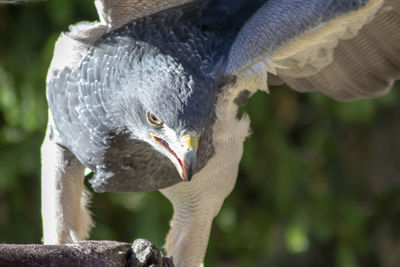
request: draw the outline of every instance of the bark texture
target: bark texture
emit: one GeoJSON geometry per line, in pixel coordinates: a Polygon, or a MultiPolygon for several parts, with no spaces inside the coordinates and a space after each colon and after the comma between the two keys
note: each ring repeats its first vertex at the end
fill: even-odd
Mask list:
{"type": "Polygon", "coordinates": [[[0,244],[0,266],[16,267],[17,266],[41,266],[55,266],[59,267],[68,266],[89,266],[98,267],[107,266],[152,267],[174,267],[171,259],[162,255],[162,253],[149,241],[142,239],[137,239],[132,244],[113,241],[81,241],[75,244],[57,245],[23,244],[0,244]]]}

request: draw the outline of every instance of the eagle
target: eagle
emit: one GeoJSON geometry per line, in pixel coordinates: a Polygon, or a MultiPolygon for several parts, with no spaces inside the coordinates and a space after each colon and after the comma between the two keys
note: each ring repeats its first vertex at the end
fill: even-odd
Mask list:
{"type": "Polygon", "coordinates": [[[87,205],[89,198],[84,187],[85,168],[94,172],[89,181],[95,192],[141,192],[158,190],[171,201],[174,210],[171,227],[166,239],[166,250],[177,266],[202,266],[213,219],[218,213],[225,199],[233,189],[236,181],[245,138],[249,135],[250,120],[247,116],[237,117],[238,107],[242,105],[258,90],[269,92],[269,85],[286,84],[297,92],[320,92],[338,101],[348,101],[382,96],[389,91],[395,81],[400,79],[400,2],[396,0],[196,0],[94,0],[100,21],[79,23],[70,27],[68,32],[61,34],[55,46],[53,58],[47,76],[48,126],[41,152],[42,162],[42,208],[44,244],[65,244],[88,238],[93,223],[87,205]]]}

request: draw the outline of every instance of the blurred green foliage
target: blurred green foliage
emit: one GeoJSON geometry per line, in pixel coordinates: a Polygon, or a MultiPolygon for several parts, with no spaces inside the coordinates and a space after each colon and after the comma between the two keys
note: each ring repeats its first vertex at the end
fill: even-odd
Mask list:
{"type": "MultiPolygon", "coordinates": [[[[213,227],[206,259],[206,266],[275,266],[396,267],[400,261],[400,161],[400,95],[397,88],[380,99],[359,101],[351,103],[337,103],[320,94],[298,94],[285,87],[271,88],[271,94],[257,93],[239,115],[244,117],[247,112],[252,120],[252,136],[247,139],[236,188],[226,201],[213,227]]],[[[54,0],[20,5],[0,5],[0,242],[17,243],[39,243],[41,238],[40,195],[40,148],[46,123],[45,78],[55,42],[60,32],[68,30],[68,25],[84,20],[96,20],[96,14],[92,1],[75,1],[54,0]]],[[[93,194],[92,209],[96,225],[91,234],[91,239],[109,239],[129,242],[138,237],[147,238],[161,246],[167,233],[172,210],[170,203],[157,192],[134,194],[93,194]]]]}

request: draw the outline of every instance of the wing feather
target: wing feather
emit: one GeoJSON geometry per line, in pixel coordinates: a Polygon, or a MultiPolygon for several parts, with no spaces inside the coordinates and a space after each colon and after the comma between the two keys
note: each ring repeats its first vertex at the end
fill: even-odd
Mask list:
{"type": "MultiPolygon", "coordinates": [[[[394,80],[400,79],[400,3],[396,0],[384,0],[354,1],[335,0],[327,1],[315,0],[304,2],[300,2],[296,0],[278,1],[271,0],[265,3],[244,26],[238,35],[230,51],[226,71],[226,75],[235,75],[241,79],[247,80],[246,75],[256,68],[260,70],[260,62],[268,72],[276,75],[294,89],[301,92],[320,91],[333,98],[342,101],[380,96],[389,90],[394,80]]],[[[261,82],[258,89],[268,89],[262,87],[261,82]]]]}
{"type": "Polygon", "coordinates": [[[300,78],[278,73],[279,77],[295,90],[302,92],[319,91],[337,100],[344,101],[352,100],[362,98],[369,98],[381,96],[389,91],[394,81],[400,79],[400,16],[397,9],[392,8],[390,11],[382,9],[378,14],[373,21],[360,30],[359,34],[355,38],[347,40],[342,40],[334,50],[332,63],[316,74],[308,77],[300,78]]]}
{"type": "Polygon", "coordinates": [[[99,151],[104,150],[107,146],[107,141],[103,137],[115,129],[114,122],[110,117],[111,98],[110,91],[104,88],[114,88],[115,84],[113,77],[113,70],[109,62],[113,60],[113,55],[118,54],[123,48],[117,48],[110,46],[104,45],[100,47],[85,47],[82,43],[73,40],[64,34],[56,44],[54,59],[49,70],[47,80],[47,95],[49,107],[53,117],[56,128],[60,135],[60,144],[70,149],[82,163],[87,165],[93,168],[90,161],[99,151]],[[83,53],[81,56],[75,56],[75,59],[64,62],[64,66],[58,61],[63,58],[70,58],[74,55],[83,53]]]}

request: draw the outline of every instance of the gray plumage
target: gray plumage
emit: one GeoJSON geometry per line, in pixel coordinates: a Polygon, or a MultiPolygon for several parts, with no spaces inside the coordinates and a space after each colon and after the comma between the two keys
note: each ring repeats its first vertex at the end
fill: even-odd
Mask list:
{"type": "MultiPolygon", "coordinates": [[[[202,133],[199,144],[197,170],[204,166],[213,153],[212,140],[212,124],[215,115],[213,111],[216,102],[218,90],[215,66],[219,56],[212,51],[213,46],[212,35],[200,31],[197,25],[184,16],[185,7],[133,21],[121,28],[101,36],[92,46],[88,48],[79,68],[73,70],[66,68],[59,73],[54,73],[48,84],[48,97],[49,109],[58,111],[53,113],[55,125],[59,132],[62,140],[60,144],[70,149],[81,162],[95,172],[94,178],[90,181],[96,191],[122,192],[150,191],[173,185],[181,180],[172,163],[144,141],[142,134],[151,130],[145,118],[146,110],[154,110],[156,116],[176,131],[193,130],[202,133]]],[[[191,12],[197,17],[199,12],[191,12]]]]}
{"type": "Polygon", "coordinates": [[[49,105],[49,124],[42,150],[42,207],[45,244],[74,242],[87,237],[92,223],[86,207],[87,197],[83,189],[83,167],[89,167],[94,173],[91,183],[95,191],[126,192],[159,190],[172,202],[174,213],[166,243],[166,250],[174,259],[176,266],[199,266],[205,254],[212,221],[235,184],[243,143],[249,132],[249,119],[245,116],[237,119],[237,110],[258,90],[268,91],[268,86],[285,83],[300,92],[319,91],[334,99],[345,101],[379,96],[387,92],[400,77],[400,3],[396,0],[217,0],[205,1],[175,0],[133,1],[119,0],[95,0],[101,22],[76,24],[58,40],[47,78],[47,97],[49,105]]]}
{"type": "MultiPolygon", "coordinates": [[[[91,182],[96,191],[151,191],[178,183],[179,178],[170,161],[143,142],[141,132],[150,130],[143,116],[146,109],[152,110],[165,123],[178,131],[192,129],[202,133],[198,155],[197,171],[204,166],[212,154],[212,124],[217,96],[224,81],[229,75],[223,75],[223,65],[228,55],[229,47],[237,33],[237,29],[228,27],[216,30],[224,21],[212,22],[203,30],[202,18],[206,23],[211,21],[209,13],[220,10],[226,14],[232,3],[213,1],[200,12],[200,4],[191,4],[134,20],[121,27],[101,35],[87,49],[78,69],[65,68],[48,81],[48,100],[50,109],[58,111],[53,113],[55,125],[60,133],[62,145],[70,149],[83,164],[94,171],[95,175],[91,182]]],[[[290,27],[282,28],[276,23],[262,29],[264,43],[253,44],[261,38],[243,36],[240,32],[232,47],[226,69],[231,73],[263,54],[273,54],[275,50],[299,34],[342,14],[366,5],[367,0],[340,1],[309,1],[311,2],[270,0],[257,12],[266,12],[262,19],[270,20],[274,15],[277,21],[291,21],[290,27]],[[290,18],[298,12],[298,19],[290,18]]],[[[278,71],[278,75],[296,90],[303,91],[320,90],[337,99],[346,99],[354,94],[348,91],[337,97],[331,88],[339,81],[331,81],[328,86],[321,86],[327,81],[326,72],[330,78],[335,71],[333,66],[321,73],[306,79],[290,77],[287,70],[278,71]]],[[[366,79],[358,79],[364,89],[371,82],[375,83],[373,96],[381,94],[379,87],[388,88],[387,78],[394,76],[390,75],[377,82],[366,79]]],[[[352,60],[343,55],[344,48],[358,42],[364,35],[360,35],[357,39],[342,42],[336,54],[340,60],[352,60]]],[[[263,21],[252,19],[241,30],[252,33],[258,29],[257,25],[264,25],[263,21]]],[[[376,59],[359,55],[354,58],[366,58],[365,66],[371,66],[376,59]]],[[[236,9],[236,15],[244,22],[247,16],[236,9]]],[[[249,1],[248,5],[259,6],[261,1],[249,1]]],[[[393,51],[399,42],[393,42],[394,46],[389,46],[393,51]]],[[[354,63],[344,62],[345,67],[354,63]]],[[[389,71],[384,69],[383,74],[388,75],[389,71]]],[[[363,96],[368,98],[368,94],[358,93],[363,96]]],[[[358,49],[348,50],[357,53],[358,49]]],[[[380,19],[375,27],[379,28],[380,19]]],[[[345,88],[350,85],[339,86],[345,88]]]]}

